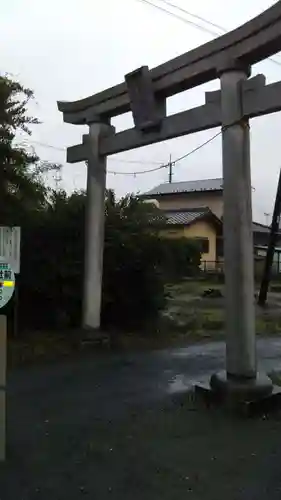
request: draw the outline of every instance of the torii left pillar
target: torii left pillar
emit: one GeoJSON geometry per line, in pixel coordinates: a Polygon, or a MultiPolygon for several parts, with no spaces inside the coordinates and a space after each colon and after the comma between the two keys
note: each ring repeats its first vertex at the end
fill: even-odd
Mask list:
{"type": "Polygon", "coordinates": [[[103,261],[104,235],[104,225],[106,174],[106,156],[100,156],[100,139],[112,133],[115,129],[111,125],[98,122],[89,123],[88,149],[87,160],[88,164],[85,233],[85,252],[83,302],[83,311],[82,324],[83,328],[94,332],[100,328],[102,289],[103,261]]]}

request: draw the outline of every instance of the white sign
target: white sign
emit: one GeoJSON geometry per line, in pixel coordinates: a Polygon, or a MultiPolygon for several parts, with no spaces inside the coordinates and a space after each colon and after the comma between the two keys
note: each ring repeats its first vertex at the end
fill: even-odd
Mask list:
{"type": "Polygon", "coordinates": [[[6,260],[5,258],[0,257],[0,308],[4,307],[8,303],[12,296],[14,291],[15,285],[15,276],[10,264],[6,260]]]}
{"type": "Polygon", "coordinates": [[[21,231],[21,227],[10,227],[0,226],[0,256],[5,258],[8,263],[10,264],[15,274],[20,274],[20,251],[21,231]]]}

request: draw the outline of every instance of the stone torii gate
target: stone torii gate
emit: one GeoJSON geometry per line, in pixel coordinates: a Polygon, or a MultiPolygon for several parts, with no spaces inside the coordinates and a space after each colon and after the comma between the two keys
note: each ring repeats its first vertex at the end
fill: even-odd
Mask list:
{"type": "Polygon", "coordinates": [[[84,294],[83,299],[83,327],[98,330],[100,323],[104,226],[104,205],[107,156],[113,154],[173,138],[220,126],[222,127],[224,196],[224,248],[226,292],[226,372],[214,375],[211,379],[211,386],[220,391],[238,391],[245,399],[270,394],[273,386],[267,377],[258,375],[256,365],[254,285],[249,124],[249,119],[281,110],[281,81],[267,86],[263,74],[250,79],[251,66],[281,50],[281,1],[235,30],[150,70],[145,66],[125,76],[125,82],[81,100],[72,102],[58,102],[58,108],[63,114],[63,118],[66,123],[89,125],[89,134],[83,136],[83,143],[67,149],[67,161],[71,163],[88,161],[84,294]],[[170,116],[166,116],[166,99],[175,94],[202,84],[220,78],[220,91],[206,92],[204,105],[170,116]],[[111,118],[132,110],[135,126],[131,129],[116,133],[110,122],[111,118]]]}

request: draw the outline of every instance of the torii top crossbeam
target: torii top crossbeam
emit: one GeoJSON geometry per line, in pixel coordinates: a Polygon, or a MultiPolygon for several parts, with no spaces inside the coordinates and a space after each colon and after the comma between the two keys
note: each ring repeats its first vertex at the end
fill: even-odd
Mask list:
{"type": "MultiPolygon", "coordinates": [[[[281,2],[279,1],[264,12],[238,28],[218,38],[150,70],[146,76],[151,82],[154,96],[162,100],[175,94],[217,78],[219,66],[227,60],[234,59],[249,65],[254,64],[272,55],[281,50],[281,2]]],[[[122,83],[81,100],[70,102],[58,101],[58,109],[63,113],[64,121],[68,123],[77,124],[87,123],[99,117],[103,121],[131,110],[131,101],[126,82],[122,83]]]]}

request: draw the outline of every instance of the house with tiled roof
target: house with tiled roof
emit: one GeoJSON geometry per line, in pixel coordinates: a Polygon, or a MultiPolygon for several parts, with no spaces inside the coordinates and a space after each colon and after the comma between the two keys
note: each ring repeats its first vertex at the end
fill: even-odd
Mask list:
{"type": "Polygon", "coordinates": [[[179,210],[170,210],[164,212],[167,220],[167,227],[165,230],[165,236],[172,237],[185,237],[194,240],[200,246],[202,254],[202,262],[208,263],[208,267],[213,267],[219,258],[218,253],[219,241],[222,237],[222,221],[207,207],[200,207],[196,208],[190,208],[179,210]]]}
{"type": "MultiPolygon", "coordinates": [[[[215,179],[209,179],[161,184],[141,195],[142,199],[146,201],[154,201],[166,217],[167,221],[166,235],[169,237],[178,237],[182,236],[196,240],[201,245],[202,253],[202,260],[205,267],[214,267],[223,257],[223,244],[222,240],[223,222],[223,178],[217,178],[215,179]]],[[[253,221],[253,227],[254,247],[267,246],[270,228],[267,226],[253,221]]]]}
{"type": "Polygon", "coordinates": [[[159,204],[159,209],[166,211],[179,209],[182,210],[189,208],[208,207],[217,217],[221,218],[223,214],[223,178],[218,178],[216,179],[209,179],[190,181],[167,183],[160,184],[146,193],[142,195],[142,199],[155,199],[159,204]]]}

